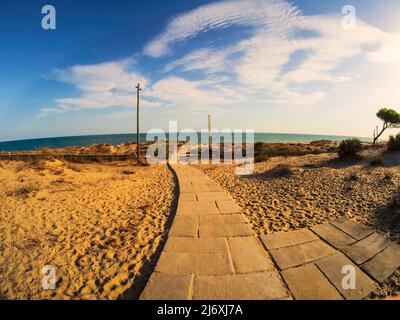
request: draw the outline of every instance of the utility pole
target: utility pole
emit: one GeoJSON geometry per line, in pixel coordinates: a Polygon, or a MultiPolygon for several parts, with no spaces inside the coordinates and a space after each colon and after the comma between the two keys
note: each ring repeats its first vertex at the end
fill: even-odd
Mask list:
{"type": "Polygon", "coordinates": [[[135,88],[137,89],[137,160],[139,165],[141,164],[140,153],[140,135],[139,118],[139,100],[140,96],[139,94],[142,89],[141,87],[140,89],[140,85],[139,82],[135,88]]]}
{"type": "Polygon", "coordinates": [[[212,143],[211,132],[211,117],[212,116],[208,115],[208,137],[209,153],[209,157],[211,156],[212,152],[211,141],[212,143]]]}

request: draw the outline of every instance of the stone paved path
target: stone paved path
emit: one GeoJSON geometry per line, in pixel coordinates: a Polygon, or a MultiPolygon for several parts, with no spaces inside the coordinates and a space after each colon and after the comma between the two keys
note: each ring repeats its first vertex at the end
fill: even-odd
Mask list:
{"type": "Polygon", "coordinates": [[[140,299],[285,299],[291,296],[271,258],[232,199],[223,191],[221,187],[198,170],[189,166],[173,166],[178,178],[180,191],[178,207],[165,247],[140,299]]]}
{"type": "Polygon", "coordinates": [[[222,189],[219,185],[191,166],[177,165],[173,167],[177,175],[180,189],[178,208],[164,249],[141,297],[148,300],[165,299],[198,299],[205,300],[220,299],[224,300],[245,299],[256,300],[267,299],[363,299],[380,283],[384,282],[400,265],[400,246],[387,240],[370,229],[346,219],[296,231],[278,233],[257,237],[235,203],[222,189]],[[356,289],[345,289],[341,286],[344,275],[341,270],[346,266],[352,266],[356,272],[356,289]]]}

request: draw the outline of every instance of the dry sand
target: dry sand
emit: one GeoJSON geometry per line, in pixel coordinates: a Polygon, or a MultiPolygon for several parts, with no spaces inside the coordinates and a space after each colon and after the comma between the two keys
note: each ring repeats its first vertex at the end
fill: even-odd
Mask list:
{"type": "MultiPolygon", "coordinates": [[[[171,208],[175,205],[173,176],[165,166],[138,167],[96,164],[70,164],[55,160],[35,163],[0,162],[0,298],[17,299],[41,299],[45,298],[76,299],[98,299],[137,298],[153,268],[161,250],[171,218],[171,208]],[[41,269],[47,263],[57,268],[57,289],[53,291],[41,290],[41,269]]],[[[366,224],[394,240],[400,241],[400,196],[396,206],[391,205],[400,181],[400,153],[384,154],[384,167],[372,167],[369,162],[383,150],[364,151],[364,160],[349,162],[337,162],[335,154],[308,155],[299,157],[276,157],[256,165],[254,174],[243,177],[235,176],[235,167],[227,165],[202,165],[198,167],[222,185],[238,203],[258,234],[293,230],[322,223],[345,215],[356,221],[366,224]]],[[[383,297],[400,292],[400,270],[374,293],[371,297],[383,297]]]]}
{"type": "Polygon", "coordinates": [[[155,259],[160,252],[171,216],[171,206],[174,202],[174,183],[173,176],[166,166],[139,167],[96,164],[70,164],[56,160],[35,163],[7,162],[0,162],[0,299],[100,299],[137,298],[155,264],[155,259]],[[41,290],[42,268],[45,264],[56,267],[57,290],[41,290]]]}
{"type": "MultiPolygon", "coordinates": [[[[345,162],[337,162],[335,154],[310,155],[299,157],[277,157],[261,163],[256,164],[254,174],[247,176],[235,176],[235,167],[221,165],[199,166],[208,176],[217,181],[227,190],[240,206],[257,234],[266,234],[274,232],[294,230],[333,220],[341,216],[345,215],[354,220],[371,226],[381,233],[400,243],[400,208],[391,206],[393,197],[398,191],[400,180],[400,153],[384,154],[384,167],[372,167],[370,163],[371,159],[379,155],[382,150],[372,150],[364,152],[364,160],[345,162]]],[[[381,296],[400,293],[400,272],[398,272],[383,286],[376,291],[375,295],[381,296]]]]}

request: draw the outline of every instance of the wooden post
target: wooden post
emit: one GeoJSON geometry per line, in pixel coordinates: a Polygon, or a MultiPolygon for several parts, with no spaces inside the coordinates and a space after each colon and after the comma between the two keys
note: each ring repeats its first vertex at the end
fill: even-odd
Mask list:
{"type": "Polygon", "coordinates": [[[211,157],[212,153],[212,149],[211,142],[212,144],[211,129],[211,117],[212,116],[208,115],[208,137],[209,153],[209,158],[211,157]]]}
{"type": "Polygon", "coordinates": [[[139,99],[140,97],[139,93],[142,89],[140,88],[140,84],[138,83],[136,87],[137,91],[137,160],[139,165],[141,164],[140,153],[140,134],[139,117],[139,99]]]}

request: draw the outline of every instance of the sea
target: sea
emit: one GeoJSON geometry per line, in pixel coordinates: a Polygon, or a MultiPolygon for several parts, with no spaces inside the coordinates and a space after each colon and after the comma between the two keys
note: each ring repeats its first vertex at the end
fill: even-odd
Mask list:
{"type": "MultiPolygon", "coordinates": [[[[0,142],[0,151],[12,152],[37,150],[43,148],[60,148],[76,146],[77,147],[85,147],[94,144],[105,144],[118,145],[127,142],[136,142],[136,134],[108,134],[104,135],[69,136],[65,137],[57,137],[11,141],[0,142]]],[[[287,143],[309,142],[319,140],[323,140],[340,141],[352,138],[356,138],[366,142],[370,141],[370,138],[346,136],[325,135],[305,134],[271,133],[254,133],[254,142],[287,143]]],[[[149,134],[141,133],[140,136],[141,141],[151,141],[166,138],[157,134],[149,134]]],[[[178,137],[179,140],[187,140],[187,136],[193,138],[193,134],[181,133],[178,137]]],[[[220,135],[216,134],[212,134],[213,141],[220,141],[220,135]]],[[[209,140],[205,137],[199,133],[196,134],[203,137],[204,144],[209,140]]],[[[225,141],[231,140],[225,137],[225,141]]]]}

